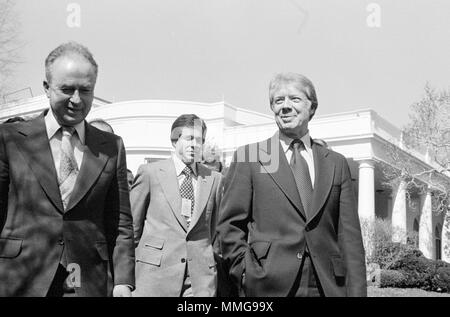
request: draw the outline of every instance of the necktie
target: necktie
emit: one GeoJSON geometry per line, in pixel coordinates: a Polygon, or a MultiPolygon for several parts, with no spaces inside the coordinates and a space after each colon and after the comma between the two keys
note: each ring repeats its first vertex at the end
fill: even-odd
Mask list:
{"type": "Polygon", "coordinates": [[[186,176],[185,177],[180,187],[180,193],[182,198],[186,199],[191,201],[191,217],[189,217],[185,216],[188,226],[189,227],[194,207],[194,191],[192,179],[192,173],[193,173],[192,169],[188,166],[187,166],[183,169],[182,173],[186,176]]]}
{"type": "Polygon", "coordinates": [[[306,214],[307,218],[309,218],[308,213],[312,211],[310,211],[312,201],[313,191],[312,185],[307,162],[301,154],[300,151],[305,148],[303,142],[297,139],[292,141],[291,146],[293,152],[290,163],[294,176],[295,180],[300,196],[302,204],[306,214]]]}
{"type": "Polygon", "coordinates": [[[62,127],[62,136],[60,158],[59,188],[64,208],[66,210],[77,176],[79,171],[77,163],[74,154],[74,150],[71,141],[72,136],[75,130],[73,127],[62,127]]]}

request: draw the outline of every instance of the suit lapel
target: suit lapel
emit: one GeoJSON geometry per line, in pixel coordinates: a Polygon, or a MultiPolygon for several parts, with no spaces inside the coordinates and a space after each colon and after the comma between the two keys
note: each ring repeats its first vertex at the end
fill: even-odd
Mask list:
{"type": "Polygon", "coordinates": [[[335,164],[333,160],[328,157],[329,151],[325,148],[316,144],[312,140],[312,146],[314,158],[315,174],[315,181],[314,185],[312,206],[311,213],[311,217],[308,222],[312,221],[318,213],[322,207],[326,200],[333,184],[335,164]]]}
{"type": "Polygon", "coordinates": [[[171,208],[171,210],[179,223],[181,225],[185,232],[187,232],[187,223],[185,219],[181,214],[181,198],[179,190],[179,186],[176,173],[174,164],[171,158],[167,160],[162,162],[162,165],[157,173],[157,176],[163,190],[165,197],[171,208]]]}
{"type": "Polygon", "coordinates": [[[196,198],[197,200],[194,207],[194,213],[189,227],[189,231],[194,228],[199,219],[204,211],[206,205],[211,194],[211,189],[213,185],[214,178],[212,177],[212,173],[209,169],[205,167],[200,164],[197,164],[197,183],[198,193],[196,198]]]}
{"type": "Polygon", "coordinates": [[[46,130],[44,118],[45,112],[35,119],[18,127],[19,139],[17,145],[41,186],[49,198],[61,213],[63,213],[63,207],[60,194],[54,162],[46,130]]]}
{"type": "Polygon", "coordinates": [[[85,124],[86,133],[85,140],[85,147],[83,155],[83,158],[79,173],[75,184],[67,207],[67,211],[73,208],[85,195],[90,189],[102,171],[109,157],[105,153],[104,147],[107,143],[107,141],[102,135],[97,133],[87,124],[85,124]]]}
{"type": "Polygon", "coordinates": [[[278,132],[271,139],[258,143],[259,161],[266,173],[269,174],[272,179],[284,194],[300,215],[305,222],[307,220],[303,209],[295,181],[291,168],[288,163],[284,152],[279,140],[278,132]],[[278,157],[278,168],[273,168],[273,164],[277,163],[274,159],[277,155],[278,157]],[[261,159],[262,157],[266,158],[270,158],[270,164],[272,165],[269,169],[267,160],[261,159]],[[272,149],[272,147],[278,147],[278,149],[272,149]]]}

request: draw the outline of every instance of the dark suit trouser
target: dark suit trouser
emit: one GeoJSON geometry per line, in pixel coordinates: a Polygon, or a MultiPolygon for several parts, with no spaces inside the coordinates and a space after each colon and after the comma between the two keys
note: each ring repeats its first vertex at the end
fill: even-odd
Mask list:
{"type": "Polygon", "coordinates": [[[324,297],[323,289],[322,288],[316,272],[312,263],[309,253],[305,251],[300,268],[294,283],[287,297],[324,297]]]}

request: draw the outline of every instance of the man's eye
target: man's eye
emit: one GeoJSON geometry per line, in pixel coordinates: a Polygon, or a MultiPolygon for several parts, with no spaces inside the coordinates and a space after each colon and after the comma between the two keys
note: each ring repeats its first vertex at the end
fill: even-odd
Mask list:
{"type": "Polygon", "coordinates": [[[278,104],[282,104],[284,102],[284,98],[279,98],[275,100],[275,103],[278,104]]]}
{"type": "Polygon", "coordinates": [[[73,94],[75,90],[72,88],[62,88],[61,91],[65,94],[73,94]]]}

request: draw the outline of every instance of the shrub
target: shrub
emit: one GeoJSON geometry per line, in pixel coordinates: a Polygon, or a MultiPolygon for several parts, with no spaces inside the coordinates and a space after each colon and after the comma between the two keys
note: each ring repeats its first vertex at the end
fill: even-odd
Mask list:
{"type": "Polygon", "coordinates": [[[380,273],[380,283],[379,287],[385,288],[386,287],[393,287],[400,288],[405,286],[402,286],[406,283],[407,277],[405,273],[401,271],[391,270],[381,270],[380,273]]]}
{"type": "Polygon", "coordinates": [[[447,263],[442,261],[436,261],[435,266],[435,273],[431,276],[431,280],[432,290],[438,292],[450,292],[450,264],[447,263]]]}
{"type": "Polygon", "coordinates": [[[371,242],[370,252],[366,253],[368,263],[375,263],[379,265],[380,269],[379,283],[381,287],[418,288],[429,291],[446,292],[450,292],[450,264],[442,261],[435,261],[425,258],[422,253],[413,243],[405,244],[391,242],[394,231],[389,220],[376,219],[373,223],[362,223],[362,227],[364,239],[369,239],[371,242]]]}

